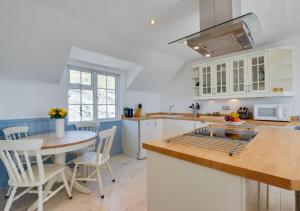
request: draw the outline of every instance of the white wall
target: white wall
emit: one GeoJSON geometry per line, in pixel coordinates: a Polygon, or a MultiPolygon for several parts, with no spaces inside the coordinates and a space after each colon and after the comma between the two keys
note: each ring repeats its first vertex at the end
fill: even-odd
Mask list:
{"type": "MultiPolygon", "coordinates": [[[[42,118],[48,116],[48,109],[52,107],[63,107],[67,108],[67,74],[65,73],[61,80],[60,84],[50,84],[33,81],[12,79],[0,79],[0,120],[11,119],[42,118]]],[[[133,107],[139,103],[143,103],[143,113],[159,111],[160,107],[160,95],[156,93],[139,92],[125,91],[125,73],[122,73],[120,83],[121,87],[120,100],[120,113],[122,113],[122,108],[125,106],[129,106],[133,107]]]]}
{"type": "MultiPolygon", "coordinates": [[[[294,69],[295,91],[295,97],[265,98],[246,99],[214,100],[203,100],[199,101],[201,108],[200,113],[213,112],[220,112],[225,113],[228,111],[222,111],[221,107],[225,105],[227,106],[229,105],[232,111],[236,111],[240,105],[244,105],[251,108],[255,103],[286,103],[292,105],[292,113],[295,115],[300,115],[300,58],[300,37],[295,37],[293,38],[273,45],[273,46],[288,45],[295,45],[295,65],[294,69]]],[[[169,84],[167,88],[161,93],[161,111],[167,111],[170,104],[175,104],[175,112],[192,112],[188,107],[193,101],[193,89],[191,67],[192,63],[188,63],[176,76],[169,84]]]]}
{"type": "Polygon", "coordinates": [[[64,107],[66,103],[66,99],[64,97],[65,88],[64,84],[56,85],[58,84],[48,84],[32,81],[19,80],[7,79],[1,79],[0,82],[0,120],[9,119],[36,118],[43,117],[47,117],[48,109],[51,107],[64,107]]]}
{"type": "Polygon", "coordinates": [[[136,108],[139,103],[141,103],[143,106],[142,114],[150,113],[152,112],[156,112],[160,111],[160,94],[156,93],[137,92],[131,91],[125,91],[123,96],[123,106],[127,107],[136,108]]]}

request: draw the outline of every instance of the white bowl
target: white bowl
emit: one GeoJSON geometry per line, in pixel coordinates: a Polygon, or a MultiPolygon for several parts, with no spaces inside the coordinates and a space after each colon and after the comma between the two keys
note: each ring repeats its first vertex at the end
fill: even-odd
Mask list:
{"type": "Polygon", "coordinates": [[[245,121],[241,121],[237,122],[225,121],[224,119],[225,124],[227,125],[234,126],[238,126],[243,124],[244,122],[245,124],[245,121]]]}

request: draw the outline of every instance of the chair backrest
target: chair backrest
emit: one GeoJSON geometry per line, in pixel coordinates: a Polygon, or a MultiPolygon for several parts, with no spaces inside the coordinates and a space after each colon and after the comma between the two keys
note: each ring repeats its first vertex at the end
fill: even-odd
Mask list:
{"type": "Polygon", "coordinates": [[[5,166],[9,176],[10,184],[15,186],[22,185],[29,185],[36,182],[44,180],[44,169],[42,159],[40,152],[43,142],[40,138],[35,140],[18,140],[12,141],[6,140],[0,141],[0,157],[5,166]],[[34,174],[32,168],[29,157],[35,156],[38,169],[38,179],[34,174]],[[25,160],[25,165],[24,162],[22,164],[22,160],[25,160]]]}
{"type": "Polygon", "coordinates": [[[21,138],[26,137],[29,130],[29,127],[27,126],[17,126],[15,127],[11,127],[3,129],[3,132],[6,140],[16,140],[21,138]]]}
{"type": "Polygon", "coordinates": [[[78,123],[74,123],[74,124],[76,128],[76,130],[88,131],[92,131],[98,133],[99,127],[100,127],[100,123],[96,122],[76,122],[78,123]]]}
{"type": "Polygon", "coordinates": [[[100,131],[98,134],[100,141],[97,148],[96,157],[96,163],[99,163],[99,161],[104,162],[110,158],[110,153],[116,130],[116,126],[113,126],[111,129],[100,131]],[[102,150],[102,155],[100,159],[100,156],[102,150]]]}

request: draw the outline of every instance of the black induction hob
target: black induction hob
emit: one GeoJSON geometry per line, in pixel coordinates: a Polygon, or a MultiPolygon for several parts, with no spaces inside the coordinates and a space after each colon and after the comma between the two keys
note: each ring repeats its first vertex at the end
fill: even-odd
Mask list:
{"type": "Polygon", "coordinates": [[[215,139],[219,139],[231,141],[233,140],[237,141],[248,142],[252,140],[257,134],[257,131],[240,129],[224,128],[206,127],[202,127],[204,128],[199,128],[194,130],[193,132],[184,135],[196,136],[201,137],[205,137],[215,139]]]}

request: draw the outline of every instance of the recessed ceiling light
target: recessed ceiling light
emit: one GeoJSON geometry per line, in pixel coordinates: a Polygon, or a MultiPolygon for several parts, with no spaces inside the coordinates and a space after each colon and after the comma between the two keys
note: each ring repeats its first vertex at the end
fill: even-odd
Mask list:
{"type": "Polygon", "coordinates": [[[150,19],[150,23],[151,25],[155,25],[156,24],[156,20],[154,19],[150,19]]]}
{"type": "Polygon", "coordinates": [[[193,47],[194,50],[197,50],[201,47],[198,46],[193,47]]]}
{"type": "Polygon", "coordinates": [[[209,54],[205,54],[205,58],[206,57],[208,58],[212,56],[209,54]]]}
{"type": "Polygon", "coordinates": [[[184,42],[185,45],[188,45],[188,43],[186,39],[184,42]]]}

